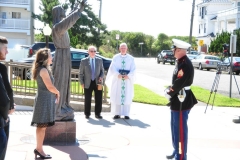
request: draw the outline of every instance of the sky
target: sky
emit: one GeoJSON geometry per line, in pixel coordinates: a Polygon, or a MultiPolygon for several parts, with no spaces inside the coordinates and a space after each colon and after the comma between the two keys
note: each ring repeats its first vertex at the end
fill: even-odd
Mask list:
{"type": "MultiPolygon", "coordinates": [[[[192,8],[192,4],[193,0],[102,0],[102,13],[101,17],[102,23],[106,24],[109,31],[114,30],[118,30],[122,32],[142,32],[145,34],[151,35],[155,37],[160,33],[164,33],[169,36],[177,35],[178,36],[189,36],[190,30],[190,24],[192,8]]],[[[198,15],[198,11],[196,6],[195,8],[194,19],[192,35],[197,37],[198,29],[197,23],[198,15]]],[[[94,12],[97,16],[99,13],[100,1],[96,0],[88,0],[88,4],[91,4],[94,12]]],[[[34,13],[40,13],[40,11],[37,4],[38,4],[40,0],[36,0],[35,9],[34,13]]],[[[202,0],[195,0],[195,4],[199,4],[202,0]]],[[[36,22],[38,26],[44,25],[36,22]]],[[[64,0],[60,0],[60,2],[64,2],[64,0]]]]}

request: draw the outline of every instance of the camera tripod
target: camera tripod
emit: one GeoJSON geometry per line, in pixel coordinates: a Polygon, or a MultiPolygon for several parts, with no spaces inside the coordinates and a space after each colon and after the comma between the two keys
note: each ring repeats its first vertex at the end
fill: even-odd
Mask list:
{"type": "MultiPolygon", "coordinates": [[[[217,70],[215,78],[211,89],[209,98],[207,104],[206,108],[204,113],[206,113],[207,108],[211,97],[212,93],[215,92],[214,95],[213,99],[212,108],[210,109],[213,109],[214,102],[215,100],[216,92],[217,92],[220,79],[220,78],[222,71],[222,67],[223,66],[219,65],[217,66],[217,70]]],[[[235,75],[233,75],[235,80],[236,85],[238,89],[239,95],[240,95],[239,87],[238,86],[235,75]]],[[[229,63],[230,61],[231,62],[229,58],[229,55],[228,57],[229,63]]],[[[230,67],[232,67],[231,63],[230,63],[230,67]]]]}

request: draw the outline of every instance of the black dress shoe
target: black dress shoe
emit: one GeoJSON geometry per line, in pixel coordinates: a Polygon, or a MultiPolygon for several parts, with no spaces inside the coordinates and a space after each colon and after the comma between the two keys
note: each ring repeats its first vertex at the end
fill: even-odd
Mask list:
{"type": "Polygon", "coordinates": [[[167,155],[166,158],[168,159],[172,159],[176,156],[173,154],[171,155],[167,155]]]}
{"type": "Polygon", "coordinates": [[[89,119],[89,115],[85,115],[85,118],[88,119],[89,119]]]}
{"type": "Polygon", "coordinates": [[[121,117],[118,115],[116,115],[112,118],[115,119],[119,119],[121,117]]]}
{"type": "Polygon", "coordinates": [[[128,116],[123,117],[126,119],[130,119],[130,117],[128,116]]]}
{"type": "Polygon", "coordinates": [[[100,119],[104,118],[100,115],[95,115],[95,118],[100,119]]]}

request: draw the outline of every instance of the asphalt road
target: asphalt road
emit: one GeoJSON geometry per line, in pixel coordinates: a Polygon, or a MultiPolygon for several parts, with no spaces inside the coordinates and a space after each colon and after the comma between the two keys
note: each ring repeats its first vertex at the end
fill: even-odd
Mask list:
{"type": "MultiPolygon", "coordinates": [[[[195,73],[193,85],[202,87],[202,88],[211,90],[214,85],[217,89],[217,93],[220,93],[227,96],[230,96],[230,75],[226,73],[223,72],[222,74],[218,75],[216,74],[216,70],[209,70],[211,71],[203,70],[199,70],[195,67],[195,73]],[[218,77],[220,78],[219,82],[217,87],[217,83],[214,83],[214,80],[218,77]]],[[[164,66],[161,62],[161,64],[157,64],[157,60],[154,58],[135,58],[135,62],[137,67],[137,72],[140,73],[156,78],[171,82],[172,76],[173,71],[175,67],[175,65],[165,64],[164,66]]],[[[240,89],[240,75],[233,75],[232,78],[232,82],[231,97],[236,98],[240,98],[239,87],[240,89]]]]}

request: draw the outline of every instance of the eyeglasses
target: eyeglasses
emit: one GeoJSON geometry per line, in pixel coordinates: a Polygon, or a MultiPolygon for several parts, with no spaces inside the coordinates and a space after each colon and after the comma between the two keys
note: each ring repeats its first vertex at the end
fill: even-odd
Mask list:
{"type": "Polygon", "coordinates": [[[97,51],[95,51],[88,51],[92,53],[95,52],[97,51]]]}

